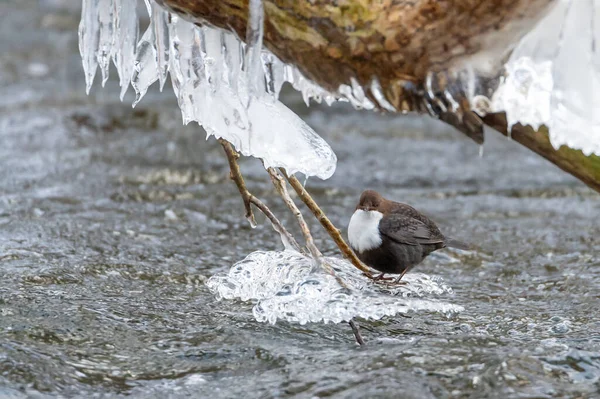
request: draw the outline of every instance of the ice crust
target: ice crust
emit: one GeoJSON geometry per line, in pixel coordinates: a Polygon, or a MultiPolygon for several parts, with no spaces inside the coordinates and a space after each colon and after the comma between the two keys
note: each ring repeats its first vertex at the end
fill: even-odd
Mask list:
{"type": "Polygon", "coordinates": [[[506,77],[492,98],[492,111],[506,111],[509,128],[518,123],[538,129],[542,125],[549,127],[549,137],[552,144],[556,149],[563,145],[580,150],[587,155],[593,154],[600,155],[600,79],[600,0],[557,0],[557,4],[547,16],[530,32],[521,41],[511,55],[505,67],[506,77]]]}
{"type": "Polygon", "coordinates": [[[303,324],[311,322],[330,322],[337,323],[357,317],[377,320],[383,317],[411,311],[429,311],[446,313],[461,312],[463,307],[442,301],[440,297],[450,297],[453,290],[440,279],[419,273],[410,273],[405,276],[406,285],[394,286],[373,283],[364,276],[347,261],[329,256],[322,260],[332,266],[336,273],[349,287],[343,288],[334,277],[314,267],[314,260],[294,251],[280,251],[259,251],[251,253],[243,260],[237,263],[226,273],[213,276],[206,282],[208,287],[218,299],[237,299],[254,302],[253,313],[257,321],[275,324],[279,320],[303,324]]]}

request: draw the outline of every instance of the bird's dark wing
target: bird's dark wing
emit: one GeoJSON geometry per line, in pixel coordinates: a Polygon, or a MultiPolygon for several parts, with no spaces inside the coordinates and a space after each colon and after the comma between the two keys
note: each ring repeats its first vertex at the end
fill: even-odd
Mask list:
{"type": "Polygon", "coordinates": [[[381,234],[398,243],[407,245],[430,244],[435,244],[444,243],[444,237],[437,228],[433,229],[421,221],[405,214],[391,214],[382,218],[379,225],[379,230],[381,234]]]}

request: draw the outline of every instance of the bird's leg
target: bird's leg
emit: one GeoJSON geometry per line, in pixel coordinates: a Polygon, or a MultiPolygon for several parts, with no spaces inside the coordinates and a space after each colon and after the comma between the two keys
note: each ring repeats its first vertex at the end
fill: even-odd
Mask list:
{"type": "Polygon", "coordinates": [[[404,276],[409,270],[409,268],[406,268],[394,282],[396,284],[407,284],[407,282],[401,280],[404,276]]]}

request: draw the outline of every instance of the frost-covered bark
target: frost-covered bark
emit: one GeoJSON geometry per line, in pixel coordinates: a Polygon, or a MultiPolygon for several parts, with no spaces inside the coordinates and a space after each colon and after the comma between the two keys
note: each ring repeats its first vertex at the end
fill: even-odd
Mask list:
{"type": "MultiPolygon", "coordinates": [[[[284,62],[297,65],[305,76],[334,93],[341,85],[350,85],[353,78],[361,87],[368,87],[374,77],[378,77],[386,96],[399,109],[414,109],[409,85],[424,81],[428,73],[447,70],[484,49],[499,60],[516,40],[531,28],[555,0],[499,0],[491,1],[469,0],[402,0],[380,1],[356,0],[342,1],[324,0],[310,1],[264,0],[265,14],[264,42],[267,48],[284,62]],[[408,83],[409,93],[403,95],[408,83]]],[[[205,21],[225,29],[232,29],[241,37],[245,37],[249,0],[157,0],[184,17],[198,22],[205,21]]],[[[491,57],[487,57],[480,63],[489,67],[491,57]]]]}
{"type": "MultiPolygon", "coordinates": [[[[302,74],[337,96],[345,97],[355,105],[387,111],[409,111],[428,112],[455,126],[479,142],[482,138],[482,123],[478,116],[505,112],[507,123],[493,123],[505,134],[529,138],[520,142],[599,191],[600,120],[597,111],[600,105],[600,0],[503,0],[483,2],[476,0],[398,0],[386,1],[350,0],[342,3],[329,0],[308,1],[264,0],[265,18],[264,42],[266,47],[283,62],[295,65],[302,74]],[[543,125],[550,127],[546,134],[533,134],[543,125]],[[572,151],[564,151],[561,146],[568,146],[572,151]],[[582,156],[566,156],[568,152],[582,156]]],[[[248,2],[243,0],[157,0],[189,20],[210,24],[243,33],[246,26],[248,2]]]]}

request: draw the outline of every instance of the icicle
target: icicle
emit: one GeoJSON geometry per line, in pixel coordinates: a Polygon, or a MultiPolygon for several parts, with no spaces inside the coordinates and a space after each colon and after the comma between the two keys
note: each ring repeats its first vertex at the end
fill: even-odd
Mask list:
{"type": "Polygon", "coordinates": [[[169,13],[154,2],[151,5],[153,33],[153,36],[155,43],[156,60],[158,73],[158,78],[160,86],[161,92],[166,81],[169,65],[169,36],[168,25],[169,13]]]}
{"type": "Polygon", "coordinates": [[[170,66],[169,68],[172,85],[176,96],[179,100],[180,92],[180,88],[182,79],[182,75],[181,68],[179,68],[178,55],[178,41],[176,33],[176,27],[179,19],[180,18],[173,14],[168,25],[169,37],[169,56],[170,66]]]}
{"type": "Polygon", "coordinates": [[[381,107],[390,112],[396,112],[396,109],[386,99],[380,84],[379,80],[375,76],[371,83],[371,91],[373,95],[381,107]]]}
{"type": "Polygon", "coordinates": [[[135,60],[135,51],[138,38],[138,19],[136,13],[136,2],[128,0],[115,0],[116,8],[116,39],[117,45],[113,55],[115,64],[119,75],[121,89],[120,96],[121,102],[131,82],[135,60]]]}
{"type": "Polygon", "coordinates": [[[184,122],[186,124],[193,120],[201,120],[194,117],[196,113],[194,106],[194,101],[193,90],[196,84],[200,84],[204,78],[204,65],[200,48],[200,37],[199,30],[193,25],[173,15],[169,27],[170,45],[170,68],[172,79],[176,88],[177,95],[184,122]]]}
{"type": "Polygon", "coordinates": [[[215,135],[214,129],[224,129],[210,122],[214,116],[213,107],[213,101],[214,91],[209,92],[209,73],[206,66],[207,60],[206,40],[202,29],[188,24],[184,21],[180,20],[180,27],[179,31],[185,33],[180,37],[183,43],[190,43],[190,47],[183,47],[184,52],[183,57],[179,59],[185,61],[181,68],[184,73],[183,95],[182,99],[186,102],[192,111],[188,118],[196,121],[203,126],[209,135],[215,135]],[[186,40],[184,35],[191,35],[191,39],[186,40]]]}
{"type": "Polygon", "coordinates": [[[273,86],[273,95],[275,99],[278,99],[284,82],[284,64],[275,56],[271,55],[271,67],[273,86]]]}
{"type": "Polygon", "coordinates": [[[285,66],[280,60],[271,53],[267,52],[263,52],[262,57],[262,64],[265,75],[266,87],[268,93],[272,96],[273,100],[277,100],[282,86],[284,82],[285,66]]]}
{"type": "Polygon", "coordinates": [[[360,103],[363,108],[368,109],[374,109],[374,104],[366,97],[363,89],[359,82],[352,76],[351,81],[352,93],[354,98],[360,103]]]}
{"type": "Polygon", "coordinates": [[[222,41],[224,49],[224,61],[227,71],[228,83],[232,90],[237,94],[242,61],[242,54],[241,43],[233,34],[222,32],[222,41]]]}
{"type": "Polygon", "coordinates": [[[114,17],[114,0],[101,0],[98,6],[99,20],[99,28],[100,32],[97,59],[102,75],[102,86],[104,86],[109,76],[109,67],[112,51],[114,44],[114,28],[115,24],[114,17]]]}
{"type": "Polygon", "coordinates": [[[204,63],[206,74],[206,80],[210,88],[213,93],[219,89],[223,76],[222,72],[225,61],[224,57],[220,31],[214,28],[202,27],[201,29],[204,39],[204,48],[205,50],[204,63]]]}
{"type": "Polygon", "coordinates": [[[285,251],[296,251],[295,246],[289,241],[288,236],[279,229],[275,224],[271,224],[273,228],[279,235],[285,251]]]}
{"type": "Polygon", "coordinates": [[[136,93],[136,98],[132,106],[135,107],[143,97],[147,91],[148,87],[153,83],[158,80],[158,73],[155,54],[152,37],[152,25],[145,32],[137,46],[134,67],[134,71],[131,79],[131,83],[136,93]]]}
{"type": "Polygon", "coordinates": [[[152,5],[154,2],[154,0],[144,0],[148,14],[149,17],[152,18],[152,5]]]}
{"type": "Polygon", "coordinates": [[[257,228],[257,224],[253,217],[249,216],[245,218],[247,219],[247,220],[250,225],[251,228],[253,229],[257,228]]]}
{"type": "Polygon", "coordinates": [[[246,35],[246,44],[244,65],[245,77],[248,87],[248,98],[245,108],[249,108],[252,98],[261,95],[264,91],[264,83],[261,66],[261,59],[262,45],[264,26],[264,12],[262,0],[249,0],[249,14],[246,35]]]}
{"type": "Polygon", "coordinates": [[[98,66],[95,53],[98,48],[99,34],[99,28],[98,11],[100,0],[82,0],[82,13],[78,31],[79,39],[79,48],[86,81],[86,93],[89,94],[96,72],[98,66]]]}
{"type": "Polygon", "coordinates": [[[338,88],[339,93],[345,97],[352,105],[354,107],[358,109],[362,109],[363,107],[362,103],[354,97],[354,94],[351,86],[343,84],[344,85],[340,85],[339,90],[338,88]]]}

